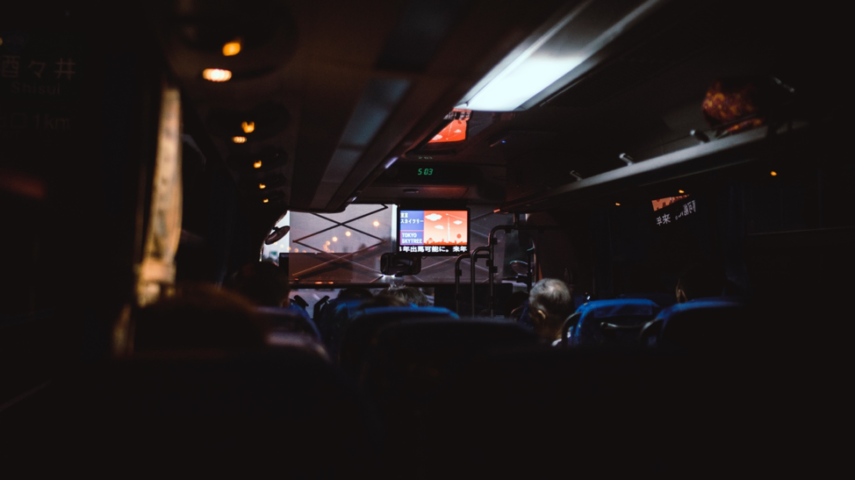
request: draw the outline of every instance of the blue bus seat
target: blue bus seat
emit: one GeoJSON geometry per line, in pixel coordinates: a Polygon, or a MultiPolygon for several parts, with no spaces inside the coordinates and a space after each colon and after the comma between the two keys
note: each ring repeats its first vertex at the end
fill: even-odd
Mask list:
{"type": "Polygon", "coordinates": [[[343,331],[349,320],[359,312],[359,307],[366,301],[362,299],[349,299],[347,300],[335,299],[327,302],[320,311],[320,316],[314,320],[324,341],[333,357],[337,358],[337,349],[340,344],[343,331]]]}
{"type": "Polygon", "coordinates": [[[739,334],[739,325],[747,321],[747,305],[743,299],[735,297],[712,297],[697,299],[674,305],[663,310],[643,328],[640,336],[642,343],[651,346],[665,345],[688,348],[715,348],[721,344],[736,341],[739,334]]]}
{"type": "Polygon", "coordinates": [[[445,317],[457,319],[457,314],[445,308],[437,307],[376,307],[366,309],[358,313],[354,317],[345,327],[338,351],[339,364],[344,371],[352,375],[357,376],[366,352],[377,333],[385,327],[396,322],[433,317],[445,317]]]}
{"type": "Polygon", "coordinates": [[[599,300],[587,302],[577,309],[578,319],[577,323],[571,326],[569,333],[569,344],[573,346],[590,346],[601,345],[605,343],[635,343],[643,326],[657,315],[661,308],[654,302],[646,299],[623,298],[621,299],[599,300]]]}

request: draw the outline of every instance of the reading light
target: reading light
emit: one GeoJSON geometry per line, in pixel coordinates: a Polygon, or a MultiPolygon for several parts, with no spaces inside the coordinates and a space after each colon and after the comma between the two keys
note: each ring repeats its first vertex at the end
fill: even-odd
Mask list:
{"type": "Polygon", "coordinates": [[[232,138],[232,141],[237,144],[242,144],[246,142],[247,141],[246,137],[238,136],[236,136],[232,138]]]}
{"type": "Polygon", "coordinates": [[[269,199],[265,198],[264,200],[263,198],[263,203],[269,203],[269,199]]]}
{"type": "Polygon", "coordinates": [[[207,69],[203,70],[202,74],[203,78],[209,81],[214,82],[225,82],[231,79],[232,75],[231,71],[223,69],[218,69],[207,69]]]}
{"type": "Polygon", "coordinates": [[[679,194],[684,194],[685,192],[685,191],[681,189],[679,190],[678,191],[679,194]]]}
{"type": "Polygon", "coordinates": [[[615,206],[620,206],[621,205],[618,201],[617,203],[616,201],[615,206]]]}
{"type": "Polygon", "coordinates": [[[259,189],[265,189],[266,187],[266,185],[262,183],[259,184],[259,189]]]}
{"type": "Polygon", "coordinates": [[[240,53],[242,46],[242,39],[237,38],[227,43],[222,47],[222,52],[224,56],[234,56],[240,53]]]}
{"type": "Polygon", "coordinates": [[[770,175],[774,177],[775,176],[777,176],[777,172],[776,171],[772,171],[771,170],[770,175]]]}
{"type": "Polygon", "coordinates": [[[248,122],[244,121],[241,125],[244,132],[248,134],[253,132],[255,128],[255,123],[253,122],[248,122]]]}
{"type": "Polygon", "coordinates": [[[258,169],[262,167],[262,161],[260,160],[253,162],[253,167],[256,169],[258,169]]]}
{"type": "Polygon", "coordinates": [[[478,111],[512,111],[518,109],[545,90],[555,91],[573,79],[564,77],[616,38],[630,26],[651,11],[663,0],[647,0],[637,7],[619,12],[605,14],[604,9],[616,10],[613,6],[604,7],[602,2],[586,0],[553,23],[544,25],[535,36],[530,37],[497,65],[467,93],[456,108],[465,108],[478,111]],[[589,28],[580,28],[581,24],[589,28]],[[617,21],[610,20],[617,17],[617,21]]]}

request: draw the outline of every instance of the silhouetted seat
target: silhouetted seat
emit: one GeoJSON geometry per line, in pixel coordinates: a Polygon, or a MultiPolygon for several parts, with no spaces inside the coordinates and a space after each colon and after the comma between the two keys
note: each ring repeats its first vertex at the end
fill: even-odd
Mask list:
{"type": "Polygon", "coordinates": [[[733,469],[755,445],[739,444],[741,432],[759,433],[759,427],[748,426],[755,412],[746,408],[745,396],[758,393],[735,380],[742,371],[674,351],[619,347],[566,349],[524,348],[495,353],[475,359],[443,385],[424,416],[425,431],[417,438],[426,470],[422,478],[556,478],[570,474],[601,478],[684,475],[689,471],[707,472],[733,469]]]}
{"type": "Polygon", "coordinates": [[[77,454],[92,452],[122,468],[162,473],[184,467],[195,473],[221,474],[222,464],[235,464],[245,473],[272,473],[292,478],[342,478],[359,473],[371,475],[370,467],[375,460],[373,421],[355,391],[344,383],[335,369],[318,355],[296,348],[280,348],[272,350],[236,354],[194,353],[176,353],[110,362],[93,369],[67,385],[59,403],[70,423],[56,441],[67,450],[82,434],[88,440],[77,454]]]}
{"type": "Polygon", "coordinates": [[[339,360],[342,370],[357,377],[366,352],[375,336],[382,328],[401,321],[437,317],[443,317],[458,318],[457,314],[447,309],[438,307],[379,307],[367,309],[355,315],[345,328],[342,341],[339,350],[339,360]]]}
{"type": "Polygon", "coordinates": [[[641,342],[649,346],[665,345],[673,347],[692,348],[717,348],[726,344],[745,343],[753,339],[753,335],[746,335],[750,332],[747,306],[742,299],[727,297],[713,297],[692,300],[688,302],[674,305],[663,310],[645,326],[641,333],[641,342]]]}
{"type": "Polygon", "coordinates": [[[256,310],[266,317],[272,330],[279,332],[286,332],[297,333],[307,335],[317,339],[321,338],[319,331],[314,322],[305,315],[295,309],[276,307],[260,307],[256,310]]]}
{"type": "Polygon", "coordinates": [[[578,320],[575,324],[570,326],[569,337],[569,344],[573,346],[590,346],[601,345],[605,343],[634,343],[644,325],[653,318],[660,310],[659,306],[651,300],[643,299],[614,299],[610,300],[599,300],[587,302],[577,309],[578,320]]]}
{"type": "Polygon", "coordinates": [[[442,317],[396,323],[388,326],[379,333],[367,359],[363,364],[363,383],[381,404],[404,406],[429,400],[434,388],[442,381],[446,373],[469,361],[472,357],[491,350],[532,345],[538,342],[535,335],[517,324],[503,320],[485,319],[468,319],[456,320],[442,317]]]}

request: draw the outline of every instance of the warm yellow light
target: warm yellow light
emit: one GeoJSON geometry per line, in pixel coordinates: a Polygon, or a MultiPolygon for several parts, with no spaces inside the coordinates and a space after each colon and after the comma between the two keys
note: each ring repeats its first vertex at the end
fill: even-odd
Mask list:
{"type": "Polygon", "coordinates": [[[223,47],[222,52],[224,56],[233,56],[239,54],[241,50],[242,46],[242,40],[239,38],[237,38],[232,41],[227,43],[223,47]]]}
{"type": "Polygon", "coordinates": [[[265,198],[264,200],[263,198],[263,203],[269,203],[269,199],[265,198]]]}
{"type": "Polygon", "coordinates": [[[242,144],[246,142],[247,141],[246,137],[238,136],[236,136],[232,138],[232,141],[237,144],[242,144]]]}
{"type": "Polygon", "coordinates": [[[615,204],[616,206],[620,206],[621,204],[617,202],[615,204]]]}
{"type": "Polygon", "coordinates": [[[294,250],[295,253],[298,253],[299,251],[298,247],[297,249],[296,247],[294,250]]]}
{"type": "Polygon", "coordinates": [[[682,190],[677,190],[677,194],[678,193],[681,195],[685,193],[687,193],[682,190]]]}
{"type": "Polygon", "coordinates": [[[338,240],[338,238],[334,236],[333,238],[332,236],[332,240],[333,242],[337,242],[338,240]]]}
{"type": "Polygon", "coordinates": [[[771,171],[770,174],[772,176],[777,176],[777,172],[775,171],[771,171]]]}
{"type": "Polygon", "coordinates": [[[348,238],[349,237],[351,236],[351,232],[350,231],[346,231],[345,234],[348,238]]]}
{"type": "Polygon", "coordinates": [[[225,82],[231,79],[232,75],[231,71],[223,69],[215,69],[207,69],[203,70],[202,74],[203,78],[209,81],[214,82],[225,82]]]}
{"type": "Polygon", "coordinates": [[[373,223],[373,226],[378,227],[379,227],[380,223],[380,222],[375,220],[373,223]]]}
{"type": "Polygon", "coordinates": [[[256,169],[258,169],[262,167],[262,161],[259,160],[259,161],[254,162],[253,167],[256,169]]]}
{"type": "Polygon", "coordinates": [[[255,126],[254,122],[242,122],[241,126],[242,126],[243,131],[248,134],[253,132],[255,128],[255,126]]]}
{"type": "Polygon", "coordinates": [[[259,184],[259,189],[265,189],[266,187],[266,185],[262,183],[259,184]]]}
{"type": "Polygon", "coordinates": [[[0,46],[2,46],[3,42],[3,40],[1,36],[0,38],[0,46]]]}

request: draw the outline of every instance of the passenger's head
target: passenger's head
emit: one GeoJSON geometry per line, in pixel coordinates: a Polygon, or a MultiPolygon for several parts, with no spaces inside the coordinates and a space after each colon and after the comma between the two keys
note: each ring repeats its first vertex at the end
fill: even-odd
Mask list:
{"type": "Polygon", "coordinates": [[[676,295],[678,303],[682,303],[691,300],[699,298],[721,296],[726,282],[724,274],[720,269],[706,263],[697,263],[686,269],[679,277],[676,288],[676,295]]]}
{"type": "Polygon", "coordinates": [[[345,300],[367,300],[373,298],[373,295],[370,290],[362,287],[349,287],[339,291],[336,299],[345,300]]]}
{"type": "Polygon", "coordinates": [[[367,300],[359,306],[363,309],[381,307],[407,307],[411,304],[406,300],[399,296],[390,294],[385,291],[367,300]]]}
{"type": "Polygon", "coordinates": [[[426,295],[418,288],[410,286],[403,287],[391,288],[383,292],[383,294],[398,297],[408,303],[421,307],[429,306],[429,301],[426,295]]]}
{"type": "Polygon", "coordinates": [[[227,286],[249,299],[259,306],[284,306],[288,304],[289,284],[281,278],[279,268],[274,264],[267,262],[254,262],[244,266],[236,272],[227,286]]]}
{"type": "Polygon", "coordinates": [[[549,340],[554,340],[560,337],[560,333],[564,321],[573,311],[573,299],[571,290],[566,283],[557,279],[542,279],[534,285],[529,295],[529,303],[530,315],[534,324],[535,332],[542,338],[549,340]]]}
{"type": "Polygon", "coordinates": [[[191,350],[242,350],[262,348],[266,344],[267,328],[263,318],[257,316],[253,305],[240,295],[206,284],[192,284],[179,287],[173,295],[140,310],[134,321],[133,334],[133,351],[137,353],[191,350]]]}

